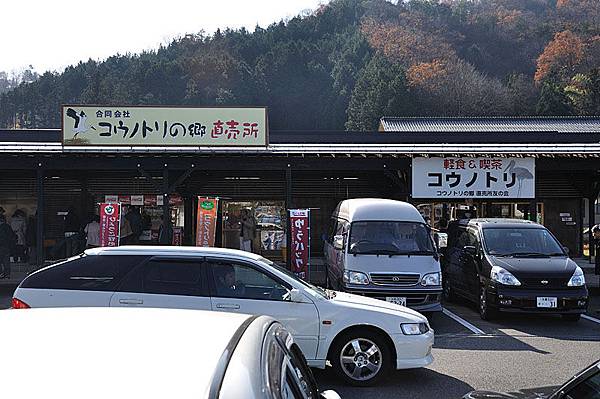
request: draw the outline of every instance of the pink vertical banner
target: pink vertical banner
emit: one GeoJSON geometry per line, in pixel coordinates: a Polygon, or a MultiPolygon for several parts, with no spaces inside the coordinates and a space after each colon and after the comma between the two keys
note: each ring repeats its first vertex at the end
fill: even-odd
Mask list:
{"type": "Polygon", "coordinates": [[[298,277],[304,280],[308,280],[308,271],[310,248],[310,209],[289,209],[290,217],[290,226],[291,244],[290,249],[291,271],[295,273],[298,277]]]}
{"type": "Polygon", "coordinates": [[[114,247],[119,246],[120,228],[120,203],[100,203],[100,246],[105,247],[114,247]]]}

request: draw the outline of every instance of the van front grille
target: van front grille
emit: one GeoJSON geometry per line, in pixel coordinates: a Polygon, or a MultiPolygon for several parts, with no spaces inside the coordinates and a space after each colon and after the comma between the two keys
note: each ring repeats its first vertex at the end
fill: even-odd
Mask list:
{"type": "Polygon", "coordinates": [[[371,273],[370,276],[372,282],[377,285],[400,286],[408,286],[415,285],[419,282],[420,278],[420,274],[393,274],[371,273]]]}

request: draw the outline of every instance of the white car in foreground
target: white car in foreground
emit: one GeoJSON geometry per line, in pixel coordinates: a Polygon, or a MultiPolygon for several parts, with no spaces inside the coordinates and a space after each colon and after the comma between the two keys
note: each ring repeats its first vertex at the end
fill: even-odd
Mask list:
{"type": "Polygon", "coordinates": [[[423,368],[433,361],[431,352],[434,336],[426,318],[417,312],[402,306],[366,297],[320,289],[297,278],[290,272],[255,254],[227,249],[192,247],[125,247],[87,250],[84,254],[40,270],[28,276],[14,292],[13,308],[26,308],[80,306],[144,307],[195,309],[268,315],[281,322],[294,337],[311,367],[324,368],[328,360],[338,376],[353,385],[372,385],[393,369],[423,368]]]}
{"type": "Polygon", "coordinates": [[[2,397],[11,398],[77,399],[135,398],[152,399],[175,398],[179,399],[298,398],[340,399],[334,391],[319,393],[314,379],[292,338],[282,325],[268,316],[256,316],[173,309],[151,309],[65,308],[61,309],[35,309],[28,311],[0,310],[0,326],[24,341],[23,345],[7,345],[2,350],[2,362],[16,372],[6,373],[2,383],[2,397]]]}

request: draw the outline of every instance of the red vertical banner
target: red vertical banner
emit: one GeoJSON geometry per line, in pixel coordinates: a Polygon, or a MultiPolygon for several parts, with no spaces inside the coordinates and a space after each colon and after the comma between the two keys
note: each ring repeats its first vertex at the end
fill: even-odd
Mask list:
{"type": "Polygon", "coordinates": [[[218,198],[198,197],[197,219],[196,242],[196,246],[209,247],[213,247],[215,242],[216,224],[217,220],[218,198]]]}
{"type": "Polygon", "coordinates": [[[120,226],[120,214],[121,216],[120,207],[121,207],[120,203],[100,203],[100,246],[105,247],[114,247],[119,246],[120,226]]]}
{"type": "Polygon", "coordinates": [[[181,227],[173,227],[173,234],[172,245],[175,246],[182,246],[183,244],[183,228],[181,227]]]}
{"type": "Polygon", "coordinates": [[[308,276],[308,271],[310,247],[310,210],[306,209],[293,209],[288,211],[290,212],[291,244],[290,248],[291,262],[291,271],[295,273],[301,279],[307,280],[308,276]]]}

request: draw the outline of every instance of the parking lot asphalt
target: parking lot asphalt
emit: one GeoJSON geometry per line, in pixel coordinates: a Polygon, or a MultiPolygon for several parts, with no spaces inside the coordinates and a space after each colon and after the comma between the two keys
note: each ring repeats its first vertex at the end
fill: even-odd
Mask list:
{"type": "Polygon", "coordinates": [[[445,313],[435,313],[429,320],[437,335],[433,351],[435,359],[433,364],[423,369],[396,371],[384,382],[378,386],[366,388],[356,388],[340,385],[329,371],[314,371],[321,389],[334,389],[344,398],[459,398],[473,389],[512,392],[519,390],[530,392],[541,392],[559,386],[580,370],[600,358],[600,319],[583,319],[576,323],[564,321],[558,316],[546,315],[502,315],[491,323],[481,320],[473,305],[463,302],[444,305],[460,321],[475,327],[477,334],[445,313]]]}
{"type": "MultiPolygon", "coordinates": [[[[329,370],[314,370],[321,389],[334,389],[344,398],[457,398],[474,389],[502,391],[515,391],[521,388],[532,393],[559,386],[578,371],[600,358],[600,316],[589,312],[589,318],[574,322],[563,321],[560,317],[549,315],[502,315],[496,320],[487,322],[480,319],[473,305],[462,301],[457,303],[445,304],[446,313],[435,313],[430,319],[430,323],[436,334],[436,340],[433,351],[435,359],[434,364],[422,369],[395,371],[377,387],[358,388],[341,385],[329,370]]],[[[0,285],[0,308],[10,307],[10,298],[15,287],[0,285]]]]}

